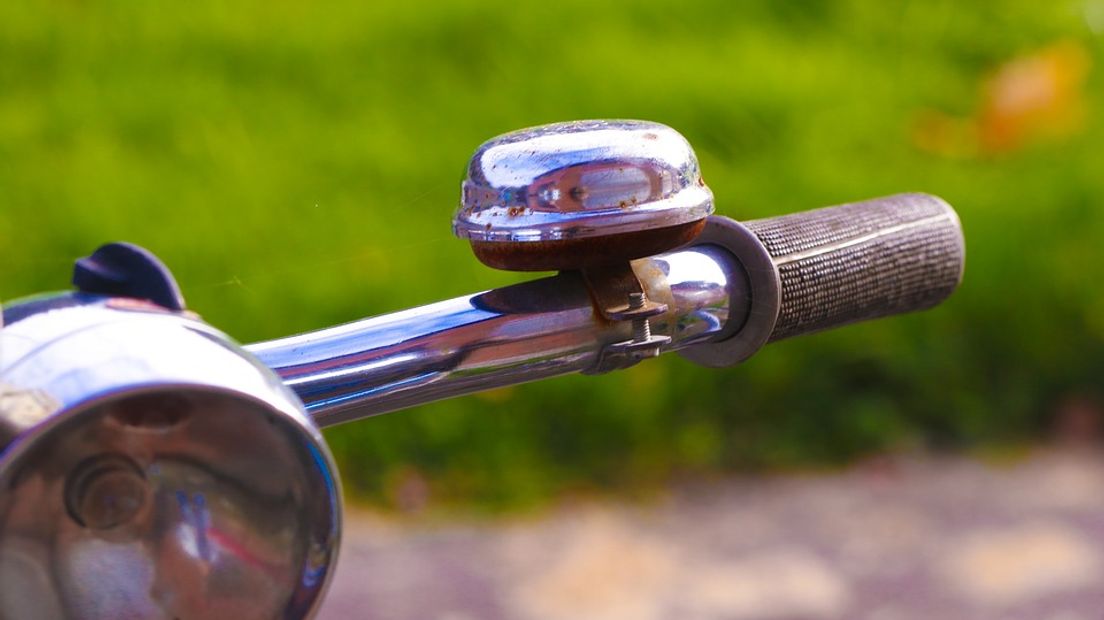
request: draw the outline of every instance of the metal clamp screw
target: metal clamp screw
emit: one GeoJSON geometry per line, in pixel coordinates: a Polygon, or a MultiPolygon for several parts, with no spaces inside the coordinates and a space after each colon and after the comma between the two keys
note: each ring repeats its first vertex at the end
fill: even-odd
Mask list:
{"type": "MultiPolygon", "coordinates": [[[[634,338],[634,342],[645,342],[651,339],[650,323],[648,317],[639,318],[633,319],[632,323],[634,338]]],[[[629,310],[636,310],[643,308],[646,300],[643,292],[633,292],[629,294],[629,310]]]]}
{"type": "MultiPolygon", "coordinates": [[[[629,358],[630,365],[647,358],[659,356],[661,346],[670,342],[671,337],[663,335],[655,335],[651,334],[650,319],[646,316],[631,319],[633,338],[630,340],[611,344],[607,346],[604,353],[608,355],[622,355],[629,358]]],[[[645,294],[641,292],[631,292],[629,296],[629,310],[636,310],[643,308],[647,301],[645,294]]]]}
{"type": "MultiPolygon", "coordinates": [[[[627,295],[627,303],[614,307],[603,304],[603,314],[612,321],[630,321],[632,328],[632,339],[606,345],[599,354],[599,359],[592,368],[584,372],[588,374],[599,374],[632,366],[644,359],[655,357],[659,355],[661,347],[672,340],[669,336],[651,334],[650,317],[666,312],[668,306],[648,300],[635,276],[630,279],[621,280],[637,290],[630,290],[627,295]]],[[[598,297],[609,299],[609,288],[591,286],[591,291],[598,297]]],[[[605,283],[614,282],[614,279],[605,279],[605,283]]],[[[627,274],[633,274],[630,268],[627,274]]]]}

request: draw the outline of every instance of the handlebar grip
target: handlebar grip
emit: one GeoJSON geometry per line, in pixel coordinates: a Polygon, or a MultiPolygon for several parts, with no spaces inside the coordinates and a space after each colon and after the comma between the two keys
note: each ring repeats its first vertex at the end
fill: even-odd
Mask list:
{"type": "Polygon", "coordinates": [[[684,357],[708,366],[728,366],[748,358],[765,343],[869,319],[930,308],[947,298],[961,283],[966,249],[958,216],[948,204],[934,196],[914,192],[742,223],[713,216],[699,240],[724,246],[738,259],[748,279],[742,301],[747,310],[718,340],[685,350],[684,357]]]}
{"type": "Polygon", "coordinates": [[[959,285],[963,273],[965,248],[959,220],[953,209],[941,199],[927,194],[905,194],[744,223],[749,230],[760,240],[777,268],[781,292],[779,314],[768,342],[869,319],[930,308],[947,298],[959,285]]]}

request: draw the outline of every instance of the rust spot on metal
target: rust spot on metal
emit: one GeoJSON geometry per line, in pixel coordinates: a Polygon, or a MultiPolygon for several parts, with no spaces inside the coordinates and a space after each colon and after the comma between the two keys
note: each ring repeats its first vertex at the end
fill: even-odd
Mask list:
{"type": "Polygon", "coordinates": [[[601,310],[600,303],[593,290],[590,286],[584,286],[591,304],[591,309],[592,315],[596,323],[601,326],[608,326],[616,322],[606,317],[601,310]]]}

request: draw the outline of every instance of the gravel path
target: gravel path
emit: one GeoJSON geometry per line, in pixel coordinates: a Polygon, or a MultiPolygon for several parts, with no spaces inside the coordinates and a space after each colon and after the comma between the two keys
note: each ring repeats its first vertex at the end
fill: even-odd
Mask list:
{"type": "Polygon", "coordinates": [[[1098,620],[1104,617],[1104,455],[1084,452],[1043,453],[1005,467],[964,460],[882,460],[835,474],[736,479],[682,488],[649,505],[609,503],[567,507],[536,518],[437,525],[402,522],[361,515],[349,517],[340,565],[320,619],[428,620],[745,620],[851,619],[858,620],[1098,620]]]}

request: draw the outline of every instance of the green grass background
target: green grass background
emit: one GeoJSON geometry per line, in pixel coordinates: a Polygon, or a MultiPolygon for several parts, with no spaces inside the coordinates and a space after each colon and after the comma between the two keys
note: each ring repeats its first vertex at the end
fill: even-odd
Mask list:
{"type": "Polygon", "coordinates": [[[67,286],[71,261],[109,240],[130,240],[154,250],[174,269],[191,307],[242,341],[255,341],[421,304],[519,280],[481,266],[448,230],[464,165],[477,144],[499,133],[544,122],[593,117],[643,118],[671,124],[695,145],[721,214],[748,219],[903,191],[939,193],[959,209],[968,239],[968,265],[963,288],[938,310],[772,345],[742,367],[712,372],[674,357],[603,377],[569,377],[436,404],[327,431],[351,495],[388,503],[398,480],[426,476],[435,498],[489,506],[536,502],[571,489],[640,488],[678,476],[740,469],[838,463],[880,450],[919,445],[966,447],[1021,441],[1044,434],[1059,402],[1074,395],[1099,399],[1104,372],[1104,154],[1099,71],[1089,77],[1087,122],[1079,133],[994,158],[946,158],[919,151],[909,138],[916,115],[926,108],[966,117],[979,105],[979,83],[1005,60],[1063,39],[1076,41],[1101,65],[1101,0],[1044,2],[827,2],[410,2],[93,2],[0,2],[0,299],[67,286]]]}

